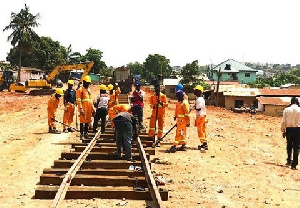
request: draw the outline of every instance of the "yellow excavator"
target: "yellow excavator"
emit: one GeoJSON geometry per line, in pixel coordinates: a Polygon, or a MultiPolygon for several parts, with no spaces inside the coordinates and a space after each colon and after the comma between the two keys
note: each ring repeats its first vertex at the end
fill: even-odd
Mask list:
{"type": "Polygon", "coordinates": [[[31,79],[25,82],[25,85],[21,86],[17,83],[14,83],[10,85],[10,90],[18,91],[21,92],[25,92],[29,88],[36,88],[31,90],[30,90],[29,94],[32,95],[49,95],[54,93],[55,91],[52,87],[51,82],[60,72],[65,71],[69,71],[77,69],[83,69],[84,71],[81,77],[80,82],[82,82],[84,77],[86,76],[91,69],[94,63],[93,61],[90,62],[82,63],[66,65],[59,65],[55,67],[45,79],[40,79],[34,80],[36,79],[31,79]]]}

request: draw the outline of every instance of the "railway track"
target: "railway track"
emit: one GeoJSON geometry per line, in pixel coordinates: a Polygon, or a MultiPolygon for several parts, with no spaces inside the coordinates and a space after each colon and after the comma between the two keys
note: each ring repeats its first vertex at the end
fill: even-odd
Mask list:
{"type": "MultiPolygon", "coordinates": [[[[63,203],[63,199],[91,199],[95,198],[108,199],[120,199],[125,198],[127,199],[153,201],[153,207],[163,207],[162,201],[168,200],[168,191],[165,189],[158,189],[155,183],[151,170],[151,164],[149,161],[151,155],[155,155],[155,148],[152,148],[154,141],[145,134],[140,134],[138,139],[132,142],[132,153],[133,161],[127,161],[123,159],[117,159],[113,152],[117,151],[114,139],[114,133],[113,129],[108,127],[105,134],[89,132],[89,138],[80,142],[75,142],[71,144],[71,150],[66,152],[61,152],[61,158],[54,161],[54,165],[50,168],[44,169],[43,173],[40,177],[40,181],[35,191],[35,199],[53,199],[51,207],[58,207],[63,203]]],[[[128,103],[127,95],[120,97],[120,103],[128,103]]]]}

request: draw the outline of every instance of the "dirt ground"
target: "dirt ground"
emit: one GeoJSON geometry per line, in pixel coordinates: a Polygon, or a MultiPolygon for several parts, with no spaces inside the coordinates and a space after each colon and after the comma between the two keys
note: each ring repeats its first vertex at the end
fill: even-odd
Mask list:
{"type": "MultiPolygon", "coordinates": [[[[164,145],[158,149],[156,157],[169,160],[172,164],[153,164],[153,170],[163,174],[165,178],[172,181],[166,184],[165,188],[169,189],[170,199],[164,203],[168,208],[180,207],[300,207],[300,170],[294,171],[289,168],[284,167],[286,157],[285,140],[281,137],[280,128],[281,118],[259,115],[251,116],[247,114],[236,114],[224,109],[213,107],[207,107],[208,128],[207,126],[209,149],[205,154],[196,149],[199,142],[194,124],[195,112],[191,113],[192,126],[188,128],[188,148],[187,152],[165,153],[171,145],[164,145]]],[[[35,189],[44,168],[49,168],[55,160],[59,158],[62,151],[71,149],[67,142],[77,141],[79,137],[74,133],[55,135],[47,134],[47,103],[49,96],[29,96],[24,94],[0,92],[0,143],[1,147],[0,154],[0,207],[49,207],[51,200],[41,200],[33,199],[35,189]]],[[[63,207],[114,207],[122,200],[95,200],[68,200],[64,201],[63,207]]],[[[168,108],[164,127],[166,131],[174,124],[173,117],[175,102],[171,101],[168,108]]],[[[145,207],[148,202],[142,201],[128,201],[127,207],[145,207]]],[[[147,101],[144,111],[144,120],[148,127],[150,111],[147,101]]],[[[175,130],[164,141],[173,143],[175,130]]],[[[58,114],[58,119],[62,121],[63,108],[61,104],[58,114]]],[[[92,87],[94,98],[98,90],[96,86],[92,87]]]]}

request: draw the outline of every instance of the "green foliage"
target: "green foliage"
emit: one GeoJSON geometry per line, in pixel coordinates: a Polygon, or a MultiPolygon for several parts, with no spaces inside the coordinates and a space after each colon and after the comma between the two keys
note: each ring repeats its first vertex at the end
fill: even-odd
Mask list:
{"type": "Polygon", "coordinates": [[[198,65],[198,61],[196,60],[191,63],[186,64],[183,68],[181,72],[182,79],[181,82],[183,84],[190,85],[194,85],[198,84],[196,79],[200,74],[199,66],[198,65]]]}
{"type": "MultiPolygon", "coordinates": [[[[34,42],[32,48],[31,52],[27,55],[22,57],[23,61],[23,66],[39,68],[48,71],[52,70],[55,66],[62,64],[66,64],[68,56],[66,48],[60,45],[61,44],[57,41],[53,41],[50,37],[40,37],[39,39],[34,42]]],[[[12,65],[16,65],[18,61],[19,48],[17,47],[13,47],[10,51],[7,57],[7,60],[10,61],[12,65]]]]}
{"type": "Polygon", "coordinates": [[[131,70],[131,74],[134,75],[142,75],[144,71],[144,67],[143,64],[142,64],[138,62],[131,63],[131,62],[127,64],[127,67],[131,70]]]}
{"type": "Polygon", "coordinates": [[[19,58],[18,62],[19,68],[17,81],[20,81],[20,71],[22,63],[21,62],[22,58],[22,54],[26,54],[30,52],[32,48],[33,42],[39,38],[37,34],[34,32],[33,28],[34,28],[40,25],[37,21],[39,18],[39,14],[34,15],[29,12],[29,8],[25,3],[25,8],[21,9],[19,13],[15,13],[13,12],[12,11],[9,25],[4,28],[3,31],[10,30],[12,30],[12,32],[8,37],[8,39],[14,47],[17,46],[19,51],[19,58]]]}
{"type": "Polygon", "coordinates": [[[164,56],[157,54],[149,54],[144,63],[143,62],[144,69],[142,73],[141,74],[143,79],[147,80],[149,82],[157,77],[158,74],[161,74],[165,77],[163,78],[168,78],[170,75],[172,71],[172,70],[169,64],[170,61],[164,56]]]}
{"type": "Polygon", "coordinates": [[[102,52],[100,50],[96,49],[95,49],[90,48],[86,50],[87,52],[83,59],[86,61],[94,61],[94,64],[91,70],[91,72],[92,72],[96,74],[100,74],[99,73],[103,76],[105,76],[99,72],[101,71],[101,69],[104,74],[104,70],[102,70],[107,68],[105,62],[101,61],[102,56],[102,52]]]}

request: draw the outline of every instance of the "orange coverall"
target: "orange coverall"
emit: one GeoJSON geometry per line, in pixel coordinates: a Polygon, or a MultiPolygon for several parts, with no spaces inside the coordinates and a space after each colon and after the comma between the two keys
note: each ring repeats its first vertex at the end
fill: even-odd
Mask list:
{"type": "Polygon", "coordinates": [[[179,145],[178,144],[182,145],[186,145],[186,126],[190,124],[189,107],[188,101],[186,100],[181,101],[183,102],[177,102],[175,112],[175,116],[177,121],[177,125],[175,141],[173,144],[175,146],[179,145]]]}
{"type": "Polygon", "coordinates": [[[195,124],[196,127],[197,125],[198,136],[200,140],[201,143],[207,142],[206,137],[206,115],[202,117],[196,117],[195,124]]]}
{"type": "Polygon", "coordinates": [[[95,112],[91,98],[90,93],[91,92],[83,87],[82,87],[76,91],[76,96],[77,100],[78,110],[80,118],[80,123],[91,123],[92,121],[92,113],[95,112]],[[84,116],[80,114],[80,109],[82,108],[84,112],[84,116]]]}
{"type": "Polygon", "coordinates": [[[118,105],[119,104],[118,101],[119,96],[118,91],[115,90],[114,89],[112,94],[109,94],[110,98],[108,105],[109,108],[113,107],[114,105],[118,105]]]}
{"type": "Polygon", "coordinates": [[[119,104],[119,96],[121,93],[120,87],[117,87],[116,91],[115,89],[116,97],[116,103],[119,104]]]}
{"type": "MultiPolygon", "coordinates": [[[[68,125],[69,126],[73,123],[73,119],[75,110],[75,105],[69,102],[66,105],[66,110],[64,112],[63,119],[63,123],[68,125]]],[[[66,128],[65,124],[64,127],[65,128],[66,128]]]]}
{"type": "Polygon", "coordinates": [[[130,110],[131,106],[128,104],[117,104],[119,105],[115,105],[111,108],[110,109],[108,113],[109,115],[110,120],[112,120],[116,117],[118,113],[123,112],[128,112],[130,110]]]}
{"type": "Polygon", "coordinates": [[[48,103],[48,109],[47,107],[48,115],[48,126],[52,128],[55,127],[55,122],[51,119],[54,118],[55,118],[55,114],[58,107],[59,101],[59,99],[55,99],[57,98],[53,95],[52,95],[49,100],[48,103]]]}
{"type": "Polygon", "coordinates": [[[161,138],[163,135],[163,129],[165,113],[165,109],[168,105],[167,100],[167,96],[162,93],[160,93],[159,97],[154,93],[150,98],[150,106],[153,110],[152,109],[152,114],[150,119],[150,123],[148,135],[150,137],[154,137],[155,133],[155,126],[156,120],[158,120],[158,135],[157,133],[158,138],[161,138]],[[162,104],[163,105],[158,105],[158,108],[157,117],[156,119],[156,115],[157,107],[156,109],[157,103],[157,99],[159,99],[162,104]]]}

